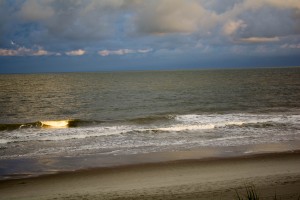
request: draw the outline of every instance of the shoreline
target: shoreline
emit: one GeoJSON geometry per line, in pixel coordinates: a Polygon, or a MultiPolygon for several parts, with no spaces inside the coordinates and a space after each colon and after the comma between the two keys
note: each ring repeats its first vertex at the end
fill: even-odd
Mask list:
{"type": "Polygon", "coordinates": [[[300,151],[300,143],[297,141],[293,142],[277,144],[279,143],[259,144],[238,146],[216,147],[204,147],[178,151],[173,151],[155,152],[135,154],[129,154],[125,155],[121,154],[106,154],[84,155],[73,157],[46,157],[28,158],[6,159],[0,160],[0,181],[14,179],[19,179],[43,176],[69,172],[73,172],[92,169],[113,168],[128,166],[174,162],[184,162],[190,160],[204,161],[230,159],[261,156],[265,154],[269,156],[273,154],[299,153],[300,151]]]}
{"type": "Polygon", "coordinates": [[[299,190],[300,184],[300,151],[286,152],[261,154],[238,157],[197,159],[177,160],[173,161],[120,166],[116,167],[96,168],[78,170],[73,172],[62,172],[54,174],[22,179],[18,179],[4,180],[0,181],[0,187],[1,199],[99,199],[139,199],[232,199],[236,197],[236,190],[243,193],[243,188],[248,185],[254,185],[261,197],[274,197],[275,194],[283,199],[297,199],[300,194],[299,190]]]}
{"type": "Polygon", "coordinates": [[[161,163],[185,160],[205,160],[234,158],[238,158],[268,154],[268,155],[295,152],[300,152],[300,142],[297,141],[293,142],[277,144],[279,143],[259,144],[238,146],[216,147],[205,147],[176,151],[170,151],[156,152],[122,155],[124,154],[106,154],[84,155],[73,157],[46,157],[28,158],[6,159],[0,160],[0,180],[20,179],[25,178],[36,177],[51,174],[49,175],[64,172],[72,172],[80,170],[117,167],[136,165],[142,164],[161,163]]]}

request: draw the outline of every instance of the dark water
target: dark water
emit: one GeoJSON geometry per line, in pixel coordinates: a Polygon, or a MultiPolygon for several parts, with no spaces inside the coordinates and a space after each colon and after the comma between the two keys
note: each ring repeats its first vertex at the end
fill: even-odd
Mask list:
{"type": "Polygon", "coordinates": [[[288,112],[300,108],[300,68],[290,68],[288,69],[228,70],[195,71],[153,72],[100,73],[41,74],[27,75],[0,75],[0,102],[1,124],[32,122],[43,120],[74,119],[103,121],[110,120],[120,120],[147,117],[154,115],[177,114],[251,112],[259,113],[272,112],[288,112]]]}
{"type": "Polygon", "coordinates": [[[126,155],[156,152],[189,150],[204,147],[236,147],[246,145],[292,143],[300,141],[300,68],[283,68],[277,69],[210,70],[191,71],[96,73],[37,74],[27,75],[0,75],[0,161],[11,161],[25,159],[75,157],[85,155],[126,155]]]}

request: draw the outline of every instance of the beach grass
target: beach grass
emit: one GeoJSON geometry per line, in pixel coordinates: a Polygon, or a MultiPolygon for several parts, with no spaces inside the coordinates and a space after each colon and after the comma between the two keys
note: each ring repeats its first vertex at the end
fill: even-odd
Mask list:
{"type": "MultiPolygon", "coordinates": [[[[236,189],[237,200],[259,200],[259,196],[254,186],[245,186],[246,193],[243,198],[240,194],[239,194],[237,190],[236,189]]],[[[276,198],[276,195],[275,196],[276,198]]]]}
{"type": "MultiPolygon", "coordinates": [[[[237,194],[236,200],[259,200],[260,198],[258,193],[255,188],[255,186],[245,186],[245,190],[246,192],[242,197],[240,194],[237,190],[235,190],[236,192],[236,196],[237,194]]],[[[277,196],[276,192],[273,198],[273,200],[281,200],[281,198],[277,196]]],[[[297,199],[298,200],[300,200],[300,194],[297,199]]]]}

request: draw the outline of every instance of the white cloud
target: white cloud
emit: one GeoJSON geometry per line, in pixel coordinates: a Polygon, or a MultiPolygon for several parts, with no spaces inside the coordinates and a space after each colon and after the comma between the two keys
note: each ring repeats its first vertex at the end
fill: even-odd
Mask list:
{"type": "Polygon", "coordinates": [[[47,51],[42,49],[41,49],[34,51],[33,49],[32,54],[34,56],[41,56],[48,55],[52,54],[47,51]]]}
{"type": "Polygon", "coordinates": [[[102,56],[106,56],[110,55],[110,52],[112,51],[106,50],[101,50],[103,51],[98,51],[98,54],[102,56]]]}
{"type": "Polygon", "coordinates": [[[242,38],[238,40],[242,42],[253,43],[262,43],[271,42],[275,42],[279,41],[279,38],[277,37],[268,37],[270,38],[266,37],[251,37],[247,38],[242,38]]]}
{"type": "Polygon", "coordinates": [[[137,50],[127,49],[120,49],[116,50],[104,50],[98,51],[98,54],[102,56],[117,55],[122,55],[134,53],[147,53],[152,51],[152,49],[141,49],[137,50]]]}
{"type": "Polygon", "coordinates": [[[147,53],[152,51],[152,49],[141,49],[136,51],[139,53],[147,53]]]}
{"type": "Polygon", "coordinates": [[[81,56],[85,54],[87,52],[85,50],[79,49],[77,50],[69,51],[65,52],[66,55],[71,56],[81,56]]]}
{"type": "Polygon", "coordinates": [[[35,49],[31,49],[23,47],[19,47],[15,49],[0,49],[0,56],[38,56],[55,55],[60,55],[57,53],[49,52],[45,50],[40,47],[39,47],[35,49]]]}

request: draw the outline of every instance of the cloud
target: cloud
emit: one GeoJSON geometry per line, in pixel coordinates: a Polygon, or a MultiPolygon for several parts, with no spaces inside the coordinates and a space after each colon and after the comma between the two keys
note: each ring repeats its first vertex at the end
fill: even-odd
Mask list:
{"type": "Polygon", "coordinates": [[[297,0],[288,0],[284,1],[280,0],[242,0],[244,1],[239,0],[235,0],[235,1],[232,7],[225,12],[223,16],[230,15],[228,16],[234,17],[239,15],[242,13],[250,11],[258,10],[264,7],[271,7],[281,9],[300,9],[299,1],[297,0]]]}
{"type": "Polygon", "coordinates": [[[235,38],[233,41],[239,40],[239,38],[262,37],[270,38],[273,37],[280,37],[289,36],[297,34],[300,34],[300,28],[297,29],[300,25],[299,19],[297,19],[297,13],[300,11],[299,2],[298,0],[281,1],[277,0],[244,0],[242,1],[236,0],[234,6],[222,13],[218,15],[220,24],[224,24],[223,27],[223,33],[229,35],[233,32],[232,36],[235,38]]]}
{"type": "MultiPolygon", "coordinates": [[[[129,38],[133,36],[137,37],[148,35],[153,37],[162,36],[167,36],[173,34],[183,34],[184,36],[196,34],[200,37],[207,37],[207,35],[215,35],[220,36],[220,33],[233,37],[271,37],[289,35],[300,32],[299,25],[300,8],[299,4],[299,0],[289,0],[285,1],[277,0],[229,0],[225,3],[220,0],[153,0],[149,1],[137,0],[63,0],[25,0],[17,3],[7,3],[6,7],[10,4],[9,12],[10,18],[0,19],[1,24],[12,24],[5,30],[1,31],[7,33],[6,37],[18,37],[25,42],[38,44],[43,46],[57,43],[53,47],[61,48],[65,44],[79,43],[92,44],[96,41],[98,43],[124,38],[129,38]]],[[[66,49],[70,49],[69,45],[66,49]]]]}
{"type": "Polygon", "coordinates": [[[181,0],[153,0],[151,1],[145,1],[138,7],[135,18],[134,22],[136,26],[138,32],[149,34],[157,34],[180,33],[191,33],[197,31],[199,27],[201,21],[204,17],[207,19],[209,18],[202,6],[194,0],[183,1],[181,0]]]}
{"type": "Polygon", "coordinates": [[[55,55],[59,55],[59,53],[57,53],[49,52],[45,50],[40,47],[39,47],[36,49],[31,49],[23,47],[19,47],[15,49],[0,49],[0,56],[38,56],[55,55]]]}
{"type": "Polygon", "coordinates": [[[290,44],[284,43],[286,44],[281,45],[281,48],[288,49],[300,49],[300,43],[296,44],[290,44]]]}
{"type": "Polygon", "coordinates": [[[242,38],[238,40],[242,42],[253,43],[262,43],[271,42],[275,42],[279,41],[279,38],[277,37],[270,37],[272,38],[264,37],[251,37],[247,38],[242,38]]]}
{"type": "Polygon", "coordinates": [[[34,44],[32,48],[28,48],[23,46],[21,46],[15,42],[11,40],[10,43],[11,47],[14,47],[12,48],[0,48],[0,56],[46,56],[53,55],[57,56],[61,55],[60,53],[56,52],[51,52],[46,50],[42,47],[34,44]]]}
{"type": "Polygon", "coordinates": [[[115,55],[123,55],[131,53],[133,53],[133,50],[127,49],[121,49],[117,50],[111,50],[113,51],[109,50],[103,50],[98,52],[98,54],[102,56],[115,55]]]}
{"type": "Polygon", "coordinates": [[[116,50],[104,50],[98,51],[98,54],[102,56],[117,55],[123,55],[135,53],[147,53],[152,51],[152,49],[141,49],[137,50],[127,49],[120,49],[116,50]]]}
{"type": "Polygon", "coordinates": [[[236,21],[229,21],[224,25],[223,30],[224,34],[228,36],[230,36],[236,33],[239,29],[243,29],[247,27],[247,26],[243,20],[238,20],[236,21]]]}
{"type": "Polygon", "coordinates": [[[21,16],[23,20],[34,21],[45,21],[55,16],[55,12],[52,6],[51,7],[52,0],[41,0],[43,1],[37,0],[28,0],[26,1],[25,1],[21,8],[20,12],[20,16],[21,16]]]}
{"type": "Polygon", "coordinates": [[[71,56],[81,56],[85,54],[87,52],[85,50],[79,49],[77,50],[69,51],[65,52],[66,55],[71,56]]]}
{"type": "Polygon", "coordinates": [[[136,52],[141,53],[147,53],[152,51],[152,49],[139,49],[141,50],[137,50],[136,52]]]}
{"type": "Polygon", "coordinates": [[[34,39],[36,35],[49,39],[59,41],[92,41],[106,38],[113,34],[116,28],[116,22],[118,18],[127,8],[129,4],[133,4],[133,0],[126,1],[120,0],[100,0],[102,1],[94,0],[63,0],[65,1],[57,0],[25,0],[23,4],[20,5],[20,9],[15,13],[23,24],[28,26],[28,23],[33,26],[35,30],[31,30],[28,34],[29,39],[34,39]]]}
{"type": "Polygon", "coordinates": [[[276,55],[280,55],[289,53],[298,54],[299,50],[298,45],[300,41],[300,7],[299,0],[225,0],[199,0],[63,0],[26,0],[18,1],[0,0],[0,56],[54,56],[48,59],[61,59],[61,57],[76,56],[84,61],[88,56],[79,56],[89,54],[89,58],[93,57],[98,60],[110,60],[116,62],[113,56],[109,59],[99,59],[99,56],[144,55],[142,56],[127,56],[132,63],[137,63],[136,59],[148,59],[145,63],[151,60],[154,64],[160,59],[167,59],[176,65],[178,60],[189,60],[196,64],[205,53],[205,59],[211,58],[215,60],[215,53],[223,54],[227,52],[228,56],[238,54],[253,55],[258,48],[270,51],[276,55]],[[54,58],[55,55],[62,56],[54,58]]]}
{"type": "Polygon", "coordinates": [[[270,6],[272,6],[283,9],[289,8],[287,9],[300,9],[300,5],[298,0],[284,0],[286,1],[278,0],[246,0],[244,4],[245,4],[246,7],[255,8],[257,8],[265,5],[270,6]]]}

